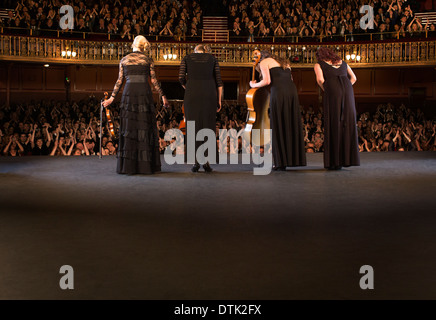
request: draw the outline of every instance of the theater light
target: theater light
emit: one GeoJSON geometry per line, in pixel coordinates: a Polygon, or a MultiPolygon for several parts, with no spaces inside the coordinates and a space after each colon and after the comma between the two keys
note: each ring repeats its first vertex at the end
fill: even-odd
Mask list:
{"type": "Polygon", "coordinates": [[[350,60],[350,55],[348,53],[346,56],[346,60],[350,60]]]}
{"type": "Polygon", "coordinates": [[[64,49],[61,54],[62,54],[62,57],[65,57],[66,56],[66,52],[64,49]]]}

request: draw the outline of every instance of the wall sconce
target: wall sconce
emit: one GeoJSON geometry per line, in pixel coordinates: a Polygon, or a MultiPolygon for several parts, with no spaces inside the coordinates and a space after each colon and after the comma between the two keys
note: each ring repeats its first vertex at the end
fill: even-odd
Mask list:
{"type": "Polygon", "coordinates": [[[176,56],[178,55],[170,53],[168,54],[164,54],[163,56],[164,60],[174,60],[178,57],[176,56]]]}
{"type": "Polygon", "coordinates": [[[76,57],[77,53],[74,51],[69,50],[71,49],[66,48],[66,50],[63,50],[61,53],[62,57],[68,59],[72,57],[76,57]]]}
{"type": "Polygon", "coordinates": [[[346,60],[349,61],[360,62],[361,58],[361,56],[360,55],[356,55],[355,53],[350,54],[352,55],[348,54],[346,56],[346,60]]]}

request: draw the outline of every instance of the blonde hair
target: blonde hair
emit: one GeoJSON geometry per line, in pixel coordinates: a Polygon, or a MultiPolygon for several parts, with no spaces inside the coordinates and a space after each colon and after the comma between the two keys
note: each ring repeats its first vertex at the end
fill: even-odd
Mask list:
{"type": "Polygon", "coordinates": [[[203,45],[201,44],[197,45],[194,49],[194,51],[195,53],[200,52],[205,52],[205,49],[203,45]]]}
{"type": "Polygon", "coordinates": [[[137,48],[139,51],[144,52],[150,45],[150,44],[147,39],[143,36],[141,35],[139,35],[135,37],[132,45],[132,48],[137,48]]]}

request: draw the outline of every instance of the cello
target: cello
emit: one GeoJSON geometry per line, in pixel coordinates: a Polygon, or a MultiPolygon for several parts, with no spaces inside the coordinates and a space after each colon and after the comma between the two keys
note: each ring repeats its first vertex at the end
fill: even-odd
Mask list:
{"type": "MultiPolygon", "coordinates": [[[[247,115],[246,126],[244,132],[245,138],[249,141],[258,146],[262,146],[269,143],[271,138],[268,132],[265,136],[264,129],[270,129],[270,121],[268,112],[270,100],[270,93],[268,87],[262,87],[260,88],[251,88],[246,95],[247,111],[248,111],[247,115]],[[252,129],[260,129],[260,135],[251,137],[252,129]]],[[[259,50],[254,50],[253,55],[254,63],[252,73],[252,80],[255,81],[255,70],[261,59],[261,55],[259,50]]]]}

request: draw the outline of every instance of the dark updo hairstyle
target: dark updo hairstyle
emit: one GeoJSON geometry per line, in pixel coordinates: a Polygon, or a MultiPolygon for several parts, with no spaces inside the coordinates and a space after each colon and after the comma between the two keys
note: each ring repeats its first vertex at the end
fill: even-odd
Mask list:
{"type": "Polygon", "coordinates": [[[332,49],[325,47],[321,47],[317,50],[316,55],[316,57],[318,61],[331,61],[332,65],[337,65],[342,60],[337,53],[332,50],[332,49]]]}
{"type": "Polygon", "coordinates": [[[269,50],[262,50],[260,51],[261,55],[260,61],[261,61],[267,58],[271,58],[277,61],[283,69],[290,67],[290,62],[285,59],[272,54],[269,50]]]}

